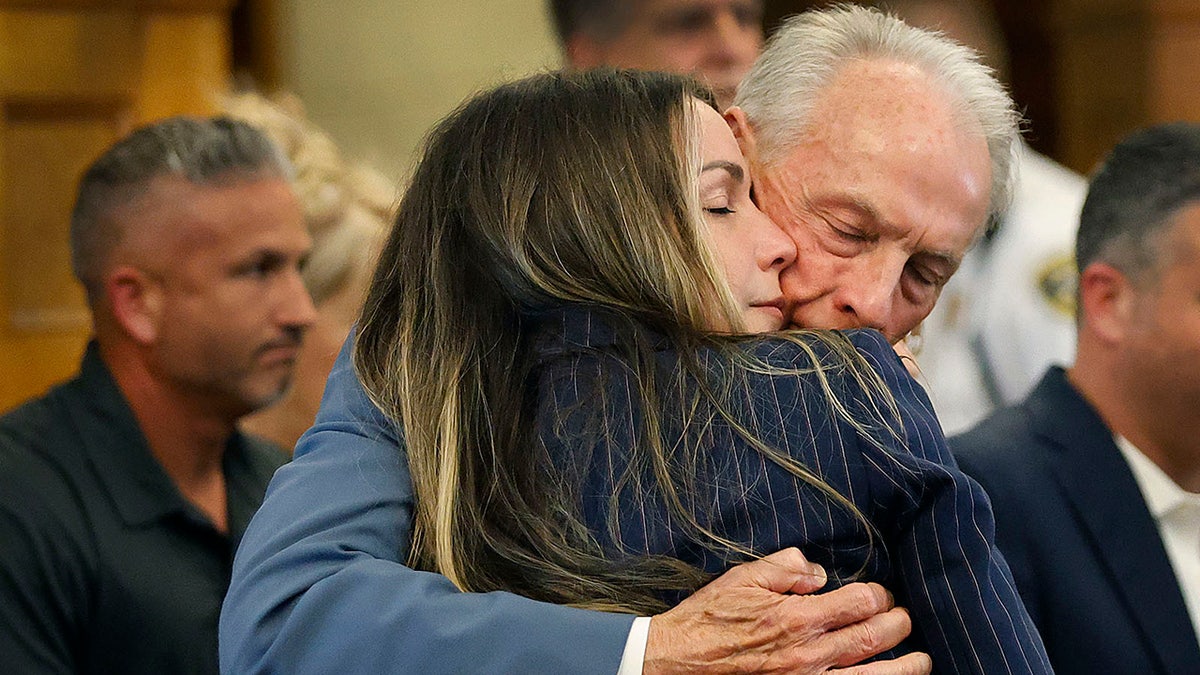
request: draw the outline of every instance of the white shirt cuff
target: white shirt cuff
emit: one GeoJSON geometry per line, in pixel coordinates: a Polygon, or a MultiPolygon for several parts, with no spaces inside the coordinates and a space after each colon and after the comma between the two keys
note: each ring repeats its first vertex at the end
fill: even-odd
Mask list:
{"type": "Polygon", "coordinates": [[[616,675],[641,675],[643,671],[645,652],[648,640],[651,617],[637,617],[633,621],[618,670],[616,675]]]}

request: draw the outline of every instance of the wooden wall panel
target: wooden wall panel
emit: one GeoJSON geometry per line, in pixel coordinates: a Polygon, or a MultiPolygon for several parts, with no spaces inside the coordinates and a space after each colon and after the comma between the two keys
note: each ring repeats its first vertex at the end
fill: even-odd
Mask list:
{"type": "Polygon", "coordinates": [[[0,174],[4,188],[0,194],[0,220],[4,225],[0,247],[3,275],[0,290],[0,370],[3,374],[0,407],[6,407],[73,373],[89,327],[89,315],[81,292],[70,273],[67,226],[76,176],[95,154],[95,148],[109,144],[120,132],[120,106],[115,102],[97,106],[64,100],[57,105],[43,101],[36,105],[7,101],[0,131],[0,174]]]}
{"type": "Polygon", "coordinates": [[[61,115],[54,109],[14,110],[10,107],[5,118],[3,207],[0,216],[8,226],[4,250],[5,294],[9,302],[5,317],[8,329],[19,335],[86,331],[89,317],[82,293],[71,274],[67,225],[75,186],[74,176],[78,176],[93,156],[93,148],[111,143],[120,132],[112,111],[106,106],[84,116],[78,108],[61,115]],[[25,170],[26,158],[39,158],[39,172],[25,170]]]}
{"type": "Polygon", "coordinates": [[[0,31],[3,47],[0,75],[5,99],[17,97],[82,95],[119,90],[133,83],[139,59],[140,24],[125,13],[101,13],[76,15],[60,12],[0,11],[0,31]]]}
{"type": "Polygon", "coordinates": [[[1096,7],[1085,6],[1075,10],[1061,9],[1052,29],[1058,45],[1057,79],[1055,83],[1055,112],[1057,125],[1060,131],[1056,150],[1060,161],[1079,172],[1088,173],[1120,138],[1147,121],[1148,74],[1151,70],[1149,43],[1147,37],[1149,22],[1145,13],[1118,7],[1105,13],[1096,7]]]}
{"type": "Polygon", "coordinates": [[[1152,20],[1149,43],[1151,47],[1149,62],[1153,65],[1147,83],[1147,118],[1151,121],[1170,121],[1183,119],[1200,122],[1200,3],[1196,0],[1161,0],[1152,5],[1152,20]]]}
{"type": "Polygon", "coordinates": [[[216,16],[201,14],[166,14],[147,16],[144,22],[143,58],[139,75],[138,110],[141,119],[149,120],[181,114],[213,113],[218,109],[217,97],[225,91],[230,76],[229,25],[224,15],[216,16]]]}

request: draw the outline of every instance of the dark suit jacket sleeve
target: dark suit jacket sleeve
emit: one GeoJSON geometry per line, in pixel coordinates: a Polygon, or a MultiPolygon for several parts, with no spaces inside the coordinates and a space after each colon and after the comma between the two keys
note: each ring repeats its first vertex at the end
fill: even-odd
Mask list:
{"type": "Polygon", "coordinates": [[[996,547],[991,505],[981,487],[956,467],[926,394],[908,373],[879,333],[861,331],[852,338],[861,353],[874,365],[894,395],[902,420],[904,442],[885,442],[886,452],[860,439],[863,457],[874,478],[871,488],[876,513],[867,515],[877,524],[887,523],[882,536],[891,543],[897,604],[907,606],[936,663],[935,672],[976,673],[1052,673],[1040,638],[1019,597],[1007,565],[996,547]]]}
{"type": "Polygon", "coordinates": [[[220,635],[222,673],[309,673],[348,672],[373,673],[615,673],[634,617],[542,604],[509,593],[461,594],[444,576],[411,570],[402,564],[409,543],[413,500],[408,471],[394,428],[368,400],[351,368],[348,341],[332,372],[316,424],[299,442],[295,459],[276,473],[264,502],[244,536],[235,561],[231,587],[221,614],[220,635]]]}
{"type": "MultiPolygon", "coordinates": [[[[1004,528],[1004,523],[1024,523],[1025,519],[1042,515],[1019,506],[1027,502],[1042,503],[1040,499],[1032,499],[1027,491],[1029,481],[1017,467],[1035,467],[1033,471],[1048,471],[1047,467],[1024,450],[1028,433],[1017,426],[1002,427],[1004,440],[991,439],[994,447],[1005,447],[1005,443],[1015,444],[1011,449],[1012,462],[992,462],[984,454],[971,452],[978,440],[985,437],[984,426],[979,426],[966,435],[960,435],[950,440],[955,457],[963,471],[980,483],[989,496],[995,513],[1001,518],[997,531],[998,540],[1030,616],[1036,626],[1042,626],[1044,621],[1038,594],[1030,591],[1040,586],[1039,580],[1032,577],[1031,551],[1026,544],[1025,533],[1037,529],[1025,525],[1004,528]]],[[[993,426],[998,426],[999,415],[991,419],[993,426]]]]}

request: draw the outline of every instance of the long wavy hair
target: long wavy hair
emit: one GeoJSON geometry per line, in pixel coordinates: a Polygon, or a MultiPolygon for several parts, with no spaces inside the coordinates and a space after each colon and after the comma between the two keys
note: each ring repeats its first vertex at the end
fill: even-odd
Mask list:
{"type": "MultiPolygon", "coordinates": [[[[854,506],[792,457],[760,441],[728,402],[747,373],[770,368],[749,355],[738,312],[704,232],[698,185],[700,159],[693,103],[714,104],[710,94],[684,77],[622,71],[537,75],[476,96],[435,127],[401,204],[365,304],[355,347],[355,366],[369,395],[403,432],[416,498],[411,565],[445,574],[463,591],[508,590],[559,604],[642,612],[662,611],[665,593],[692,592],[711,577],[702,570],[668,557],[642,554],[612,556],[582,522],[578,486],[560,476],[539,440],[534,338],[538,317],[551,308],[574,304],[603,311],[617,328],[623,373],[633,382],[641,415],[628,470],[619,482],[623,493],[666,504],[672,518],[700,544],[735,561],[758,554],[706,527],[707,518],[696,512],[697,458],[706,452],[703,429],[719,420],[730,425],[757,450],[853,514],[870,535],[870,526],[854,506]],[[665,374],[655,360],[664,339],[678,355],[679,367],[665,374]],[[717,370],[698,356],[715,350],[724,358],[717,370]],[[666,438],[682,413],[686,439],[666,438]]],[[[776,334],[811,351],[804,372],[815,374],[837,414],[872,439],[889,431],[895,405],[877,376],[842,335],[831,332],[776,334]],[[834,394],[833,371],[875,394],[870,405],[848,409],[834,394]]],[[[614,502],[608,527],[620,544],[615,519],[622,505],[614,502]]]]}

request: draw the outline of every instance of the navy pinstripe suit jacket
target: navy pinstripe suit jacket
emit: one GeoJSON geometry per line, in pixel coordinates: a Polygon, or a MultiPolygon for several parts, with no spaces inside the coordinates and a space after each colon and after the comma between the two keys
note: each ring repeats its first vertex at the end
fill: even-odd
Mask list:
{"type": "MultiPolygon", "coordinates": [[[[882,377],[900,407],[901,437],[880,433],[875,444],[833,412],[815,374],[750,374],[749,387],[735,391],[731,402],[738,421],[771,446],[800,461],[852,502],[881,535],[874,543],[851,513],[756,450],[725,421],[717,418],[701,432],[667,424],[662,436],[668,447],[680,441],[699,443],[698,494],[691,495],[704,526],[763,555],[793,545],[828,570],[834,587],[862,572],[861,579],[883,582],[911,612],[915,628],[910,647],[929,650],[938,673],[1030,673],[1051,671],[1040,639],[1017,594],[1009,569],[995,546],[991,507],[981,487],[957,469],[927,397],[880,333],[866,330],[850,332],[850,341],[882,377]]],[[[561,469],[577,473],[584,487],[584,518],[595,536],[613,552],[666,554],[718,574],[740,560],[701,545],[689,529],[673,521],[660,494],[618,487],[639,432],[640,408],[630,373],[617,353],[618,334],[599,312],[573,309],[551,315],[541,340],[540,439],[561,469]],[[612,493],[621,488],[617,518],[620,546],[606,532],[612,493]]],[[[813,363],[802,347],[782,339],[765,339],[749,347],[760,360],[777,368],[806,369],[813,363]]],[[[834,373],[829,380],[837,396],[860,414],[870,404],[865,391],[852,378],[834,373]]],[[[661,349],[658,364],[665,373],[678,365],[675,353],[661,349]]],[[[720,369],[722,360],[705,353],[711,373],[720,369]]],[[[815,341],[809,344],[819,352],[828,350],[815,341]]]]}

